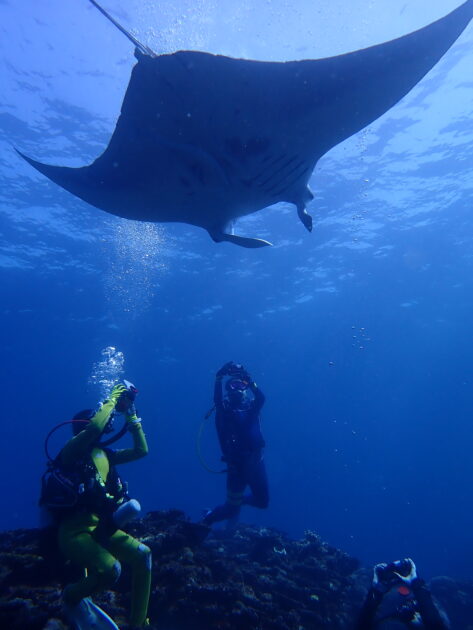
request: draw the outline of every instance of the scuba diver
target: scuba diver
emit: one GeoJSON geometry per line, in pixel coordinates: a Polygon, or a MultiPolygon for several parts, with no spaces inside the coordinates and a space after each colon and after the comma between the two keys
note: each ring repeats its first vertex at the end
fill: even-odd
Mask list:
{"type": "Polygon", "coordinates": [[[222,454],[222,459],[227,465],[227,495],[226,502],[209,511],[201,522],[209,527],[218,521],[227,520],[227,529],[231,530],[236,525],[242,504],[264,509],[268,507],[269,501],[268,483],[263,456],[263,450],[265,445],[260,426],[260,413],[266,398],[242,365],[228,362],[215,374],[214,399],[216,414],[215,423],[222,454]],[[225,384],[226,396],[224,399],[222,383],[224,377],[228,377],[225,384]],[[246,486],[250,486],[251,494],[244,495],[246,486]]]}
{"type": "Polygon", "coordinates": [[[113,621],[89,598],[93,594],[112,587],[121,574],[121,562],[129,563],[132,569],[132,583],[130,628],[143,628],[148,626],[147,613],[151,582],[151,552],[148,547],[122,530],[124,525],[139,514],[140,504],[129,497],[126,486],[119,478],[115,466],[142,458],[148,453],[147,442],[133,402],[138,391],[130,382],[125,381],[114,386],[108,399],[103,402],[98,410],[85,410],[75,415],[72,424],[74,436],[68,441],[54,460],[50,458],[49,472],[44,475],[40,505],[56,517],[58,546],[65,558],[85,571],[80,580],[66,586],[63,592],[64,613],[74,630],[117,628],[113,621]],[[115,413],[124,414],[126,423],[119,436],[128,430],[132,435],[133,447],[118,450],[107,448],[116,438],[102,439],[104,434],[111,432],[115,413]]]}
{"type": "Polygon", "coordinates": [[[444,611],[440,611],[424,581],[418,577],[416,567],[412,559],[408,558],[388,564],[382,563],[374,566],[372,585],[368,593],[354,630],[393,630],[397,628],[406,628],[430,630],[449,630],[450,626],[449,620],[444,611]]]}

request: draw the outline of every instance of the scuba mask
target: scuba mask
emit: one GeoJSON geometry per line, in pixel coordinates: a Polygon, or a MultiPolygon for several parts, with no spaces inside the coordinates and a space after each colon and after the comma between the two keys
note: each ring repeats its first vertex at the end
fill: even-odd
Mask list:
{"type": "Polygon", "coordinates": [[[243,379],[239,378],[233,378],[226,382],[227,398],[232,408],[237,409],[245,409],[250,406],[249,387],[249,383],[243,379]]]}
{"type": "Polygon", "coordinates": [[[229,380],[226,384],[226,388],[228,392],[233,392],[237,391],[242,393],[246,391],[249,387],[249,383],[242,379],[238,378],[234,378],[229,380]]]}

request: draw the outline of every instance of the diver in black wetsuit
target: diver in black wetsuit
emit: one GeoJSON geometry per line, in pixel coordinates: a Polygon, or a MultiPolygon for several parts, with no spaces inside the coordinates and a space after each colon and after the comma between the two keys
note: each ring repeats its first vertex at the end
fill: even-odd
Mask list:
{"type": "Polygon", "coordinates": [[[417,576],[416,567],[412,559],[408,558],[388,564],[384,563],[375,565],[373,575],[373,581],[358,619],[355,630],[393,630],[397,628],[406,628],[429,630],[449,630],[450,626],[447,616],[443,611],[439,611],[425,582],[417,576]]]}
{"type": "Polygon", "coordinates": [[[227,463],[227,501],[209,512],[203,519],[204,524],[209,525],[227,519],[227,526],[230,530],[237,522],[242,505],[249,505],[263,509],[268,507],[269,501],[268,481],[263,457],[264,441],[260,426],[260,413],[266,399],[243,366],[230,362],[224,365],[216,374],[214,393],[214,400],[216,412],[216,428],[223,456],[222,460],[227,463]],[[224,399],[222,383],[224,377],[228,377],[225,386],[227,394],[224,399]],[[250,486],[251,494],[244,495],[246,486],[250,486]]]}

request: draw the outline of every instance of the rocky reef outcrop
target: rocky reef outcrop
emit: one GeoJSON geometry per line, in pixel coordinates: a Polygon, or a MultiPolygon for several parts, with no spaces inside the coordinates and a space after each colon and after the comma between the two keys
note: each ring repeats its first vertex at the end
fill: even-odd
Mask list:
{"type": "MultiPolygon", "coordinates": [[[[276,529],[239,525],[233,534],[213,532],[208,535],[204,528],[189,521],[181,511],[151,512],[143,519],[132,524],[128,530],[148,545],[153,551],[153,581],[149,612],[152,628],[163,630],[313,630],[321,629],[350,630],[365,596],[369,580],[367,570],[359,570],[357,560],[326,544],[316,533],[309,531],[300,540],[292,540],[276,529]]],[[[76,568],[67,566],[57,554],[53,538],[47,530],[17,530],[0,533],[0,628],[7,630],[64,630],[68,627],[62,615],[61,594],[64,584],[73,579],[76,568]]],[[[432,585],[435,594],[455,620],[454,628],[472,630],[465,620],[473,618],[473,585],[459,585],[448,578],[437,578],[432,585]]],[[[115,589],[96,596],[94,600],[125,630],[129,606],[130,576],[125,568],[115,589]]]]}

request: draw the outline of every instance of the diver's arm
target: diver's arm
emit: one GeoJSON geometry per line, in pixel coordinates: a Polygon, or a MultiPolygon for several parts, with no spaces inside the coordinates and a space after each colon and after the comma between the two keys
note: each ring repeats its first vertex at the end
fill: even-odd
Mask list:
{"type": "Polygon", "coordinates": [[[226,363],[216,372],[214,390],[214,402],[217,408],[223,408],[223,398],[222,381],[224,376],[228,376],[234,373],[234,371],[238,366],[231,361],[226,363]]]}
{"type": "Polygon", "coordinates": [[[374,622],[375,616],[384,594],[375,588],[371,588],[368,593],[365,601],[361,610],[355,626],[355,630],[370,630],[375,627],[374,622]]]}
{"type": "Polygon", "coordinates": [[[142,428],[141,422],[130,422],[129,426],[129,430],[132,436],[133,442],[133,447],[131,448],[115,450],[110,456],[111,462],[115,465],[126,463],[137,460],[147,455],[149,451],[145,435],[142,428]]]}
{"type": "Polygon", "coordinates": [[[227,431],[225,420],[225,415],[223,399],[223,387],[222,385],[223,377],[226,373],[225,366],[217,372],[215,379],[214,390],[215,418],[215,422],[216,430],[220,446],[223,456],[225,456],[227,431]]]}
{"type": "Polygon", "coordinates": [[[418,610],[424,624],[425,630],[448,630],[448,626],[443,619],[433,600],[432,596],[424,581],[419,578],[412,581],[411,587],[418,604],[418,610]]]}
{"type": "Polygon", "coordinates": [[[217,408],[216,412],[215,421],[216,430],[218,439],[222,453],[223,457],[226,457],[227,453],[228,433],[228,423],[223,408],[221,409],[217,408]]]}
{"type": "Polygon", "coordinates": [[[91,450],[95,443],[100,437],[115,407],[116,402],[112,400],[108,400],[103,403],[101,407],[87,424],[86,428],[70,440],[61,451],[61,461],[66,466],[71,465],[77,460],[87,455],[91,450]]]}
{"type": "Polygon", "coordinates": [[[249,388],[253,394],[254,398],[253,407],[256,412],[260,412],[265,402],[265,396],[254,381],[250,380],[249,388]]]}

